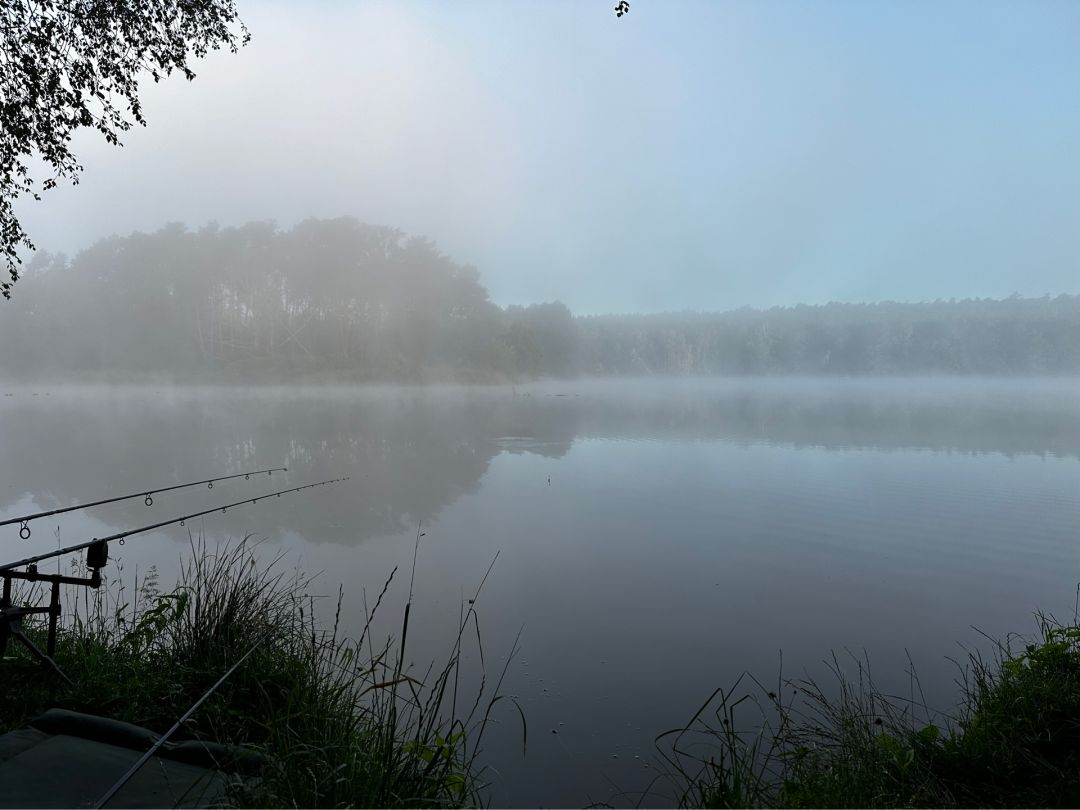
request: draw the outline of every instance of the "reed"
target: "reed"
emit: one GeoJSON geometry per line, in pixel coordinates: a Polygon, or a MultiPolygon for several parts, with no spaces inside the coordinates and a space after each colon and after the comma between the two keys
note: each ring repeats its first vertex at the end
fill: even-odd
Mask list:
{"type": "MultiPolygon", "coordinates": [[[[0,723],[5,731],[19,726],[44,709],[55,706],[105,715],[163,732],[258,639],[267,639],[197,712],[185,733],[258,750],[269,762],[259,780],[235,784],[232,798],[238,806],[338,807],[343,806],[459,806],[480,803],[483,782],[477,759],[492,706],[500,700],[501,676],[490,690],[483,678],[466,712],[458,703],[463,645],[472,643],[480,588],[461,612],[458,631],[443,662],[417,679],[403,668],[411,593],[399,641],[373,641],[372,623],[394,578],[392,571],[357,640],[343,636],[339,625],[343,595],[339,589],[333,623],[322,627],[308,577],[285,566],[281,556],[261,562],[249,540],[212,547],[199,537],[193,543],[175,588],[161,594],[153,571],[133,590],[120,581],[94,592],[82,589],[69,595],[55,660],[76,685],[70,687],[12,649],[0,687],[0,723]]],[[[40,625],[28,624],[27,635],[44,632],[40,625]]]]}
{"type": "Polygon", "coordinates": [[[1080,807],[1080,627],[1037,614],[1037,633],[1031,638],[1012,636],[995,646],[990,658],[972,652],[961,666],[961,703],[949,714],[928,709],[913,669],[911,697],[886,694],[875,686],[866,659],[852,659],[859,673],[853,678],[845,674],[838,656],[829,661],[830,677],[824,685],[810,679],[779,678],[769,686],[745,675],[729,689],[715,691],[686,724],[656,737],[661,759],[680,806],[725,807],[1080,807]]]}

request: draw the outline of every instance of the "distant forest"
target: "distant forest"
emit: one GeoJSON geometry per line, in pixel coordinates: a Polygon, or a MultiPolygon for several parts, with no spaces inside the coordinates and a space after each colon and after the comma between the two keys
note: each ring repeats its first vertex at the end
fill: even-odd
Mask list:
{"type": "Polygon", "coordinates": [[[837,304],[721,312],[576,317],[560,302],[501,308],[490,301],[476,269],[455,263],[426,239],[407,237],[399,230],[342,219],[305,221],[288,230],[261,222],[233,228],[168,226],[154,233],[105,238],[72,258],[41,252],[33,256],[11,302],[0,302],[0,374],[8,378],[131,379],[162,377],[193,381],[504,381],[548,376],[677,374],[700,375],[759,374],[853,375],[944,374],[1080,374],[1080,295],[909,303],[837,304]]]}

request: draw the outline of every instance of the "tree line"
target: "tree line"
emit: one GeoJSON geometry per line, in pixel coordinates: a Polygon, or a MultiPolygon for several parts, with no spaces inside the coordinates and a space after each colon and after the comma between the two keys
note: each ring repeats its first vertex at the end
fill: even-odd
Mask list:
{"type": "Polygon", "coordinates": [[[560,302],[501,308],[491,301],[476,269],[452,261],[431,242],[394,229],[343,219],[305,221],[285,230],[271,223],[192,229],[174,223],[153,233],[103,239],[72,258],[40,251],[28,262],[18,297],[0,308],[0,372],[8,377],[137,378],[163,375],[187,380],[288,381],[296,379],[415,381],[431,380],[500,381],[548,376],[670,374],[997,374],[1020,373],[1071,374],[1080,372],[1080,295],[909,303],[835,304],[721,312],[576,317],[560,302]]]}

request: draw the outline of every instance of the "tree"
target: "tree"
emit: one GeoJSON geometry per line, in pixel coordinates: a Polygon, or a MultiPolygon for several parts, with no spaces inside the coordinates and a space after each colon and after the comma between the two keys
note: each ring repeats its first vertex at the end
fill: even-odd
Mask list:
{"type": "Polygon", "coordinates": [[[147,74],[156,82],[178,70],[190,81],[195,76],[188,61],[224,47],[234,52],[251,37],[238,17],[233,0],[0,0],[0,255],[11,279],[0,280],[0,293],[7,299],[19,275],[19,248],[35,249],[15,214],[14,204],[24,193],[39,200],[39,190],[49,190],[62,179],[77,183],[82,167],[69,147],[74,132],[85,127],[98,130],[110,144],[120,145],[120,135],[135,124],[146,125],[138,95],[138,80],[147,74]],[[31,174],[30,162],[40,159],[48,175],[39,185],[31,174]]]}

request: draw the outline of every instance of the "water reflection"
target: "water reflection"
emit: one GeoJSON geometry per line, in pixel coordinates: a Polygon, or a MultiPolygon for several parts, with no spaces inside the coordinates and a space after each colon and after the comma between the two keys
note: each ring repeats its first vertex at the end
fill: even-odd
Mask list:
{"type": "MultiPolygon", "coordinates": [[[[869,650],[886,689],[914,656],[931,705],[950,704],[955,674],[947,659],[973,624],[995,637],[1024,627],[1031,608],[1074,607],[1080,516],[1080,383],[1063,380],[672,380],[547,383],[505,388],[225,389],[9,389],[0,402],[0,513],[9,514],[259,467],[288,466],[288,475],[162,496],[147,510],[140,498],[64,522],[64,543],[87,539],[83,534],[131,527],[271,489],[346,475],[352,480],[206,519],[208,536],[268,535],[309,573],[323,572],[323,593],[346,592],[342,625],[349,633],[364,625],[363,594],[376,595],[394,566],[410,570],[418,520],[425,523],[409,637],[418,668],[444,654],[462,601],[500,554],[482,601],[484,645],[493,660],[508,652],[523,625],[522,658],[510,669],[505,691],[519,696],[530,723],[528,757],[523,757],[515,717],[491,729],[486,762],[493,768],[493,804],[571,806],[590,800],[626,803],[612,788],[645,789],[655,774],[642,766],[656,733],[687,717],[717,685],[730,685],[744,669],[771,678],[781,649],[793,675],[816,664],[831,649],[869,650]]],[[[188,529],[115,549],[114,576],[159,565],[166,583],[188,529]]],[[[21,556],[55,546],[49,520],[24,545],[11,525],[0,539],[21,556]]],[[[388,595],[381,632],[396,633],[410,579],[388,595]]]]}
{"type": "MultiPolygon", "coordinates": [[[[41,391],[10,387],[0,399],[0,511],[12,514],[16,503],[46,509],[118,493],[262,467],[287,466],[288,477],[202,493],[198,504],[207,506],[275,488],[344,475],[353,476],[348,484],[327,488],[317,497],[294,497],[275,514],[273,534],[295,533],[313,541],[353,544],[431,520],[456,499],[476,491],[491,462],[499,453],[527,453],[558,459],[582,439],[763,443],[828,449],[875,448],[1080,457],[1080,388],[1075,381],[840,381],[667,380],[661,381],[546,383],[506,388],[218,389],[70,388],[41,391]]],[[[154,520],[138,500],[110,509],[109,524],[128,528],[154,520]]],[[[224,532],[243,534],[257,506],[233,509],[216,522],[224,532]]]]}

